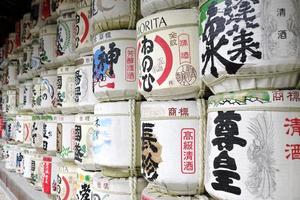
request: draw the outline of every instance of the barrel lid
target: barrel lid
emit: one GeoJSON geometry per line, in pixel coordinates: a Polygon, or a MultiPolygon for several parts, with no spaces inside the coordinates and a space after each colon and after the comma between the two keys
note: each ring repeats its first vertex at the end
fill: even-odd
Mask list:
{"type": "Polygon", "coordinates": [[[60,67],[57,69],[57,73],[58,75],[61,74],[74,74],[75,70],[75,66],[71,65],[68,65],[60,67]]]}
{"type": "Polygon", "coordinates": [[[300,110],[300,90],[247,90],[249,91],[235,92],[227,93],[211,96],[208,101],[208,111],[219,110],[233,110],[231,109],[238,110],[276,110],[289,111],[287,110],[293,111],[300,110]]]}
{"type": "Polygon", "coordinates": [[[43,26],[40,30],[40,36],[42,36],[48,34],[55,34],[56,36],[57,26],[56,24],[51,24],[43,26]]]}
{"type": "Polygon", "coordinates": [[[177,200],[209,200],[209,198],[204,195],[190,196],[176,196],[172,195],[172,196],[168,194],[164,194],[160,192],[158,192],[150,186],[153,184],[150,184],[143,190],[142,195],[142,200],[177,200]]]}
{"type": "Polygon", "coordinates": [[[191,9],[185,9],[169,10],[157,13],[143,18],[138,21],[136,27],[137,32],[137,36],[138,38],[145,34],[150,33],[161,30],[170,28],[179,28],[180,26],[184,27],[191,26],[197,26],[198,28],[198,13],[197,9],[193,8],[191,9]]]}
{"type": "Polygon", "coordinates": [[[50,70],[42,71],[41,73],[41,77],[46,76],[51,76],[55,75],[56,77],[57,73],[57,70],[53,69],[55,70],[50,70]]]}
{"type": "Polygon", "coordinates": [[[83,55],[85,54],[80,54],[80,57],[76,60],[75,61],[75,65],[77,66],[92,65],[93,63],[93,54],[91,53],[87,54],[83,55]]]}
{"type": "Polygon", "coordinates": [[[106,116],[104,115],[129,115],[130,111],[130,106],[128,101],[121,101],[117,102],[105,102],[96,104],[94,108],[94,114],[106,116]]]}
{"type": "Polygon", "coordinates": [[[93,40],[95,44],[95,45],[99,44],[113,40],[113,41],[118,40],[136,40],[136,31],[134,30],[113,30],[111,31],[103,32],[96,35],[93,40]]]}
{"type": "Polygon", "coordinates": [[[75,122],[78,123],[93,123],[94,121],[94,115],[92,114],[79,114],[75,115],[75,122]]]}
{"type": "Polygon", "coordinates": [[[75,123],[75,116],[73,115],[60,115],[58,118],[58,122],[65,123],[75,123]]]}
{"type": "MultiPolygon", "coordinates": [[[[197,102],[193,100],[189,101],[184,100],[182,101],[164,101],[146,102],[142,102],[141,105],[141,119],[151,118],[155,119],[164,118],[200,118],[199,109],[197,106],[197,102]]],[[[201,109],[206,109],[204,108],[200,108],[201,109]]]]}
{"type": "MultiPolygon", "coordinates": [[[[100,173],[96,173],[93,177],[93,182],[92,184],[95,189],[96,187],[96,189],[106,193],[123,193],[130,195],[131,183],[131,181],[134,181],[130,178],[117,178],[105,177],[100,173]]],[[[147,183],[143,178],[137,178],[137,189],[139,194],[140,194],[142,190],[146,187],[147,183]]]]}

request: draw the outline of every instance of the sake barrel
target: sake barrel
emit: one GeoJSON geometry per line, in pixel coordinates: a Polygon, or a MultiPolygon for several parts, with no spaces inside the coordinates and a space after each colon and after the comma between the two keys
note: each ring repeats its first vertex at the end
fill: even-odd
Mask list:
{"type": "Polygon", "coordinates": [[[47,152],[49,154],[53,154],[54,156],[57,150],[57,123],[59,116],[60,115],[48,115],[48,119],[43,122],[43,150],[47,152]]]}
{"type": "Polygon", "coordinates": [[[41,102],[42,98],[41,91],[41,77],[36,77],[32,79],[32,85],[33,83],[32,90],[32,111],[36,113],[40,113],[42,112],[41,107],[41,102]]]}
{"type": "Polygon", "coordinates": [[[64,12],[58,17],[57,22],[57,31],[56,46],[57,62],[62,63],[68,61],[72,61],[75,57],[74,53],[75,47],[74,43],[75,37],[74,26],[75,28],[75,13],[74,11],[70,11],[68,12],[64,12]]]}
{"type": "Polygon", "coordinates": [[[211,199],[204,195],[188,196],[172,196],[169,194],[164,194],[157,191],[153,188],[151,184],[150,184],[143,190],[141,200],[207,200],[211,199]]]}
{"type": "Polygon", "coordinates": [[[300,196],[300,192],[294,189],[294,185],[299,181],[299,176],[296,169],[299,168],[297,148],[300,141],[297,126],[300,117],[299,90],[250,90],[245,92],[226,93],[210,97],[208,103],[207,135],[206,138],[205,187],[208,193],[213,197],[221,200],[226,199],[298,199],[300,196]],[[285,192],[280,191],[285,187],[285,192]]]}
{"type": "Polygon", "coordinates": [[[41,65],[40,57],[39,53],[40,49],[39,37],[39,33],[35,33],[38,35],[33,36],[32,45],[31,43],[32,48],[31,65],[31,70],[34,72],[32,73],[38,72],[35,70],[40,69],[41,65]]]}
{"type": "Polygon", "coordinates": [[[8,112],[6,111],[7,109],[7,102],[8,100],[7,91],[3,90],[1,100],[1,111],[4,113],[8,112]]]}
{"type": "Polygon", "coordinates": [[[17,109],[16,111],[17,104],[16,106],[17,102],[16,103],[17,99],[17,95],[16,90],[12,89],[14,90],[7,90],[6,93],[7,98],[5,107],[6,106],[5,110],[7,114],[13,115],[17,114],[17,109]]]}
{"type": "Polygon", "coordinates": [[[285,1],[275,0],[271,2],[261,1],[253,1],[249,2],[243,1],[240,4],[236,2],[223,2],[217,3],[211,0],[206,1],[202,1],[200,8],[200,21],[199,44],[200,52],[199,57],[201,57],[200,67],[202,78],[214,93],[219,93],[249,89],[258,89],[295,88],[299,82],[300,67],[299,48],[299,37],[294,34],[294,28],[300,24],[299,18],[295,17],[300,5],[291,0],[285,1]],[[252,13],[247,13],[246,20],[240,20],[236,18],[249,10],[252,13]],[[290,17],[293,17],[293,24],[290,28],[290,17]]]}
{"type": "Polygon", "coordinates": [[[16,141],[20,143],[24,143],[26,140],[26,144],[30,143],[31,133],[31,124],[32,116],[30,115],[17,115],[16,118],[16,141]]]}
{"type": "Polygon", "coordinates": [[[56,180],[58,172],[59,166],[62,162],[58,157],[52,156],[44,156],[43,159],[43,167],[42,186],[42,191],[47,194],[51,195],[55,195],[56,193],[56,187],[57,185],[56,180]]]}
{"type": "Polygon", "coordinates": [[[27,149],[23,147],[19,147],[17,148],[16,159],[16,173],[22,176],[24,172],[24,154],[26,150],[27,149]]]}
{"type": "Polygon", "coordinates": [[[44,171],[43,156],[45,155],[41,154],[36,154],[31,160],[31,184],[33,185],[34,189],[38,190],[42,190],[42,178],[44,171]]]}
{"type": "MultiPolygon", "coordinates": [[[[11,60],[8,65],[7,74],[7,85],[10,87],[16,87],[17,83],[18,83],[17,76],[17,68],[18,64],[17,60],[11,60]]],[[[4,76],[3,78],[5,78],[4,76]]]]}
{"type": "Polygon", "coordinates": [[[5,133],[4,138],[8,141],[15,141],[16,139],[16,116],[5,116],[5,133]]]}
{"type": "Polygon", "coordinates": [[[17,86],[17,89],[18,93],[17,91],[18,96],[17,103],[18,107],[18,111],[22,111],[24,105],[23,103],[25,86],[24,81],[23,83],[19,83],[17,86]]]}
{"type": "Polygon", "coordinates": [[[32,0],[31,3],[31,13],[32,25],[33,29],[37,29],[41,27],[43,25],[41,19],[41,5],[39,5],[43,2],[40,0],[32,0]]]}
{"type": "Polygon", "coordinates": [[[66,162],[62,162],[63,166],[59,166],[58,174],[57,175],[57,179],[56,183],[57,183],[56,193],[57,199],[74,200],[76,200],[76,196],[77,178],[77,173],[78,167],[75,165],[66,162]]]}
{"type": "Polygon", "coordinates": [[[137,54],[139,70],[138,85],[139,92],[148,100],[158,100],[181,99],[194,98],[202,95],[204,90],[204,86],[199,77],[199,49],[197,45],[197,35],[198,31],[197,18],[197,13],[196,9],[183,9],[177,10],[166,11],[148,16],[138,21],[137,26],[137,54]]]}
{"type": "Polygon", "coordinates": [[[58,107],[61,112],[66,113],[75,113],[77,110],[74,97],[75,93],[75,79],[74,75],[75,71],[75,66],[71,65],[67,65],[57,69],[57,87],[58,103],[58,107]]]}
{"type": "Polygon", "coordinates": [[[150,102],[143,102],[141,105],[141,125],[142,159],[142,173],[145,179],[154,184],[157,190],[166,193],[174,195],[192,195],[203,192],[203,135],[205,131],[206,111],[204,99],[196,101],[172,101],[150,102]]]}
{"type": "Polygon", "coordinates": [[[199,1],[197,0],[141,0],[141,12],[144,17],[145,17],[153,13],[159,12],[165,10],[169,10],[181,8],[186,8],[197,7],[199,3],[199,1]]]}
{"type": "Polygon", "coordinates": [[[51,0],[41,0],[40,13],[41,20],[45,22],[51,15],[51,0]]]}
{"type": "Polygon", "coordinates": [[[15,171],[16,169],[16,159],[17,151],[16,147],[17,147],[16,145],[8,144],[6,146],[7,156],[5,162],[5,168],[10,171],[15,171]]]}
{"type": "Polygon", "coordinates": [[[59,116],[58,125],[58,130],[61,130],[60,139],[61,141],[59,142],[60,146],[60,148],[59,146],[60,151],[58,151],[60,158],[64,160],[74,160],[74,156],[75,136],[75,116],[73,115],[61,115],[59,116]]]}
{"type": "Polygon", "coordinates": [[[51,8],[50,10],[51,16],[59,15],[57,13],[57,9],[59,5],[59,1],[55,0],[50,0],[50,4],[51,8]]]}
{"type": "Polygon", "coordinates": [[[112,2],[111,0],[92,0],[92,23],[96,33],[97,33],[109,30],[120,29],[134,29],[136,22],[139,17],[139,1],[132,0],[126,1],[116,1],[112,2]]]}
{"type": "Polygon", "coordinates": [[[85,171],[81,169],[78,169],[77,174],[77,180],[76,195],[76,199],[88,199],[91,197],[92,191],[91,186],[93,182],[93,177],[95,174],[95,172],[85,171]]]}
{"type": "Polygon", "coordinates": [[[32,178],[31,177],[31,159],[35,156],[36,150],[37,149],[31,148],[27,148],[26,152],[25,150],[24,153],[24,170],[22,176],[28,179],[32,178]]]}
{"type": "Polygon", "coordinates": [[[76,7],[76,16],[75,33],[76,37],[75,38],[75,44],[76,52],[79,53],[90,51],[92,47],[92,32],[93,28],[90,28],[91,16],[91,0],[81,0],[77,2],[76,7]]]}
{"type": "Polygon", "coordinates": [[[131,30],[117,30],[113,31],[110,31],[98,34],[94,37],[93,60],[94,58],[93,67],[93,82],[94,93],[98,100],[104,101],[111,100],[119,100],[133,98],[137,96],[137,91],[136,74],[137,70],[136,65],[136,35],[135,31],[131,30]]]}
{"type": "Polygon", "coordinates": [[[94,105],[96,104],[97,100],[93,92],[93,56],[89,54],[81,54],[79,60],[78,58],[75,62],[76,66],[75,75],[75,92],[74,99],[78,106],[78,109],[83,112],[93,112],[94,110],[94,105]]]}
{"type": "Polygon", "coordinates": [[[39,115],[33,115],[32,118],[31,136],[31,146],[37,149],[42,149],[43,147],[43,126],[44,120],[48,120],[48,116],[46,114],[45,116],[39,115]]]}
{"type": "Polygon", "coordinates": [[[143,178],[130,177],[128,178],[111,178],[105,177],[100,173],[96,173],[93,177],[91,199],[104,199],[102,198],[109,200],[129,200],[127,199],[136,200],[140,200],[141,198],[141,194],[142,190],[146,187],[147,183],[143,178]]]}
{"type": "Polygon", "coordinates": [[[25,13],[22,20],[22,24],[21,31],[22,29],[21,36],[21,45],[24,46],[30,44],[31,40],[31,35],[30,31],[32,28],[31,14],[30,13],[26,13],[26,15],[25,13]]]}
{"type": "Polygon", "coordinates": [[[12,54],[16,47],[15,43],[16,41],[16,33],[9,33],[8,40],[7,54],[10,55],[12,54]]]}
{"type": "Polygon", "coordinates": [[[32,50],[31,46],[27,46],[24,48],[23,55],[23,61],[21,67],[21,78],[26,79],[29,75],[29,73],[31,69],[31,62],[32,50]]]}
{"type": "Polygon", "coordinates": [[[93,162],[101,166],[102,172],[104,176],[119,177],[137,176],[140,168],[140,139],[139,141],[140,133],[137,123],[139,123],[140,107],[139,109],[140,104],[135,104],[134,99],[129,101],[124,101],[95,104],[94,116],[95,114],[95,131],[92,143],[93,162]]]}
{"type": "Polygon", "coordinates": [[[32,80],[28,80],[24,83],[25,87],[23,91],[24,92],[23,95],[23,110],[30,111],[32,110],[32,92],[33,84],[32,80]]]}
{"type": "Polygon", "coordinates": [[[75,138],[74,155],[74,159],[76,164],[81,168],[85,170],[94,170],[97,168],[95,163],[93,162],[92,155],[92,140],[94,132],[94,116],[91,114],[78,114],[76,115],[75,116],[75,138]]]}
{"type": "Polygon", "coordinates": [[[54,63],[56,59],[56,32],[57,28],[56,24],[50,24],[43,26],[40,30],[40,49],[39,51],[40,61],[42,65],[49,65],[54,64],[54,63]]]}
{"type": "Polygon", "coordinates": [[[23,130],[23,144],[26,146],[30,146],[31,144],[32,133],[31,130],[32,132],[31,126],[32,128],[32,116],[31,114],[27,114],[27,115],[22,116],[23,130]]]}
{"type": "Polygon", "coordinates": [[[45,71],[41,72],[42,83],[41,86],[41,95],[42,93],[41,100],[41,108],[43,108],[44,112],[48,113],[49,112],[57,112],[57,105],[58,101],[57,96],[57,71],[55,70],[47,70],[49,71],[45,71]]]}

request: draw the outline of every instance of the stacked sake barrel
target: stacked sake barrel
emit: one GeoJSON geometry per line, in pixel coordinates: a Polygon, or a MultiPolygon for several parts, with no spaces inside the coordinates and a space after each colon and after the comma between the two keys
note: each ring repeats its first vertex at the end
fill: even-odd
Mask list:
{"type": "Polygon", "coordinates": [[[296,16],[300,5],[292,1],[284,1],[276,0],[268,2],[264,1],[218,1],[208,0],[201,1],[199,23],[200,70],[203,80],[215,95],[210,97],[208,101],[208,109],[205,164],[205,188],[210,195],[217,199],[296,199],[300,198],[300,192],[293,189],[293,185],[298,183],[299,154],[298,149],[300,140],[299,135],[300,101],[299,94],[300,71],[299,48],[299,37],[294,33],[295,27],[299,27],[300,23],[299,18],[294,18],[290,29],[291,16],[296,16]]]}
{"type": "Polygon", "coordinates": [[[93,46],[93,91],[99,103],[95,104],[94,113],[95,118],[94,121],[95,132],[92,140],[92,154],[93,162],[100,167],[101,172],[94,175],[92,186],[92,199],[100,199],[104,198],[113,199],[140,199],[141,191],[146,185],[145,180],[141,177],[140,170],[140,143],[139,139],[140,135],[139,125],[140,107],[139,96],[137,91],[136,38],[135,24],[140,15],[139,2],[134,0],[124,1],[108,1],[92,0],[92,25],[94,29],[93,46]]]}
{"type": "Polygon", "coordinates": [[[140,124],[141,134],[142,174],[149,184],[142,194],[142,199],[208,199],[203,195],[204,191],[203,141],[206,125],[206,108],[204,99],[201,99],[204,93],[204,84],[200,81],[198,36],[198,13],[196,7],[199,1],[166,1],[156,0],[154,1],[141,1],[141,10],[144,17],[137,22],[137,62],[139,67],[138,90],[148,101],[141,103],[141,117],[140,124]]]}

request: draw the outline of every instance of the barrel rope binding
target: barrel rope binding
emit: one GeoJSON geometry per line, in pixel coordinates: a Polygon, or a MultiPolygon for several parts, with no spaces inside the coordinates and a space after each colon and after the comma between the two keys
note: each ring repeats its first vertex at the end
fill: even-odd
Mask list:
{"type": "Polygon", "coordinates": [[[137,1],[135,0],[130,0],[130,11],[129,22],[128,29],[134,29],[135,25],[136,18],[137,12],[137,1]]]}
{"type": "Polygon", "coordinates": [[[129,119],[130,123],[129,130],[131,134],[131,148],[130,161],[131,159],[130,166],[130,176],[129,180],[130,186],[130,195],[132,200],[137,200],[137,187],[136,189],[137,183],[137,178],[135,177],[136,173],[136,144],[137,140],[136,135],[136,130],[135,111],[135,99],[130,99],[129,102],[129,119]]]}
{"type": "MultiPolygon", "coordinates": [[[[197,157],[201,157],[203,158],[199,160],[199,167],[200,173],[203,173],[204,169],[204,144],[206,137],[205,138],[206,128],[206,121],[207,123],[206,116],[207,107],[204,99],[197,99],[196,103],[199,110],[200,117],[200,121],[199,126],[200,124],[199,131],[199,156],[197,157]]],[[[198,193],[203,193],[204,191],[204,174],[200,174],[199,176],[198,185],[198,193]]],[[[199,198],[200,200],[200,195],[199,198]]]]}

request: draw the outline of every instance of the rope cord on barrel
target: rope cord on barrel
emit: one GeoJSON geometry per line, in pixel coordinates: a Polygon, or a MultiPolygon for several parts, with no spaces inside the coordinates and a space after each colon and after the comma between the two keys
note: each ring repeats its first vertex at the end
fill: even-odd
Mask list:
{"type": "Polygon", "coordinates": [[[135,101],[134,99],[130,99],[129,102],[129,120],[130,124],[129,126],[129,130],[131,134],[131,143],[130,166],[130,175],[129,179],[130,189],[130,195],[132,200],[137,200],[137,190],[136,185],[137,187],[136,168],[136,140],[137,142],[136,133],[136,127],[135,108],[135,101]]]}
{"type": "Polygon", "coordinates": [[[198,187],[199,187],[198,191],[200,194],[204,192],[204,183],[203,185],[204,179],[204,173],[203,175],[204,169],[204,145],[205,141],[206,125],[206,105],[205,100],[201,99],[197,99],[197,106],[199,110],[200,119],[199,126],[199,154],[198,158],[200,158],[199,161],[199,174],[198,187]]]}
{"type": "Polygon", "coordinates": [[[135,24],[137,12],[137,1],[135,0],[131,0],[130,3],[130,13],[129,24],[128,29],[133,29],[135,28],[135,24]]]}

